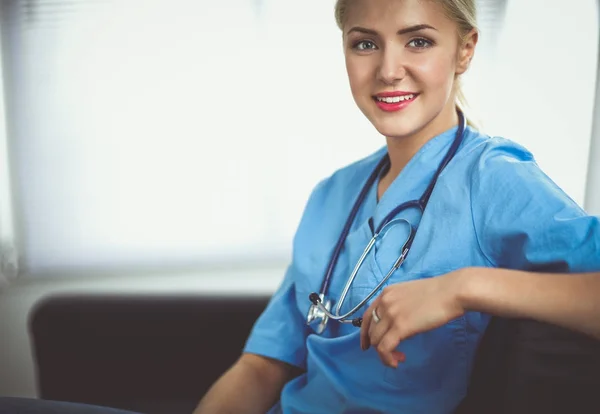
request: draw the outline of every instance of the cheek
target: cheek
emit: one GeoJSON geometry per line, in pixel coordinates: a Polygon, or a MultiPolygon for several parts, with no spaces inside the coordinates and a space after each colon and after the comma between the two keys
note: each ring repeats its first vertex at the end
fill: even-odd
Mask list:
{"type": "Polygon", "coordinates": [[[414,67],[414,72],[425,88],[432,89],[437,89],[441,88],[446,89],[451,86],[455,75],[456,67],[453,57],[444,57],[433,59],[427,59],[417,63],[414,67]]]}
{"type": "Polygon", "coordinates": [[[353,94],[357,95],[358,94],[365,93],[366,90],[370,88],[371,80],[372,77],[370,67],[364,62],[356,62],[355,59],[350,58],[346,60],[346,68],[351,90],[353,94]]]}

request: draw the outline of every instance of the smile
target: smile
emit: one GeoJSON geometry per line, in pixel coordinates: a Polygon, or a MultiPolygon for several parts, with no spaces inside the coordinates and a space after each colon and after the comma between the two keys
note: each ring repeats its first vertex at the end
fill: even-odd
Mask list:
{"type": "Polygon", "coordinates": [[[409,95],[390,97],[376,97],[377,100],[381,102],[392,103],[396,103],[407,100],[413,100],[415,95],[411,94],[409,95]]]}
{"type": "Polygon", "coordinates": [[[401,110],[405,108],[417,98],[418,94],[412,93],[394,93],[392,94],[383,94],[377,95],[373,97],[377,106],[382,110],[388,112],[393,112],[401,110]]]}

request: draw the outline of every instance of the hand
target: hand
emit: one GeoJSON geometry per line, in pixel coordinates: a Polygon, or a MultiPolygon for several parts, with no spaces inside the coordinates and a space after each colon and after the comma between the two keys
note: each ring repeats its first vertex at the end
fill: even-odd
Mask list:
{"type": "Polygon", "coordinates": [[[375,347],[382,361],[389,366],[395,368],[405,360],[405,355],[395,350],[401,341],[412,336],[441,326],[463,315],[466,311],[460,301],[460,292],[463,276],[468,270],[463,269],[443,275],[431,278],[399,283],[386,287],[378,297],[372,303],[363,316],[360,339],[362,349],[366,350],[371,346],[375,347]],[[378,323],[373,316],[374,310],[379,318],[378,323]]]}

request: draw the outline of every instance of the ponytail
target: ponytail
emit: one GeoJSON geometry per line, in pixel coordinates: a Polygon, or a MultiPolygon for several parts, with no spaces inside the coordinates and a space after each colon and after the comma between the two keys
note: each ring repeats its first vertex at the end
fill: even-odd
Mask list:
{"type": "Polygon", "coordinates": [[[468,103],[464,93],[461,85],[460,78],[455,79],[456,84],[455,89],[456,90],[455,97],[455,102],[456,106],[464,115],[468,126],[478,130],[481,129],[481,122],[473,117],[472,111],[468,103]]]}

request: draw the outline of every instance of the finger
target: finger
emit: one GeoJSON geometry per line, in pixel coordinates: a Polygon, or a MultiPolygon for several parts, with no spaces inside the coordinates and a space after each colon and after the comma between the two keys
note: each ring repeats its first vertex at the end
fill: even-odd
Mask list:
{"type": "MultiPolygon", "coordinates": [[[[385,318],[379,315],[381,319],[377,323],[372,316],[371,322],[369,328],[368,336],[368,340],[371,346],[378,346],[382,339],[386,333],[390,328],[390,322],[389,318],[385,318]]],[[[381,313],[377,308],[374,312],[381,313]]]]}
{"type": "Polygon", "coordinates": [[[396,334],[395,336],[391,330],[386,332],[386,334],[377,347],[377,351],[382,362],[386,365],[393,368],[397,368],[398,360],[395,356],[396,348],[400,341],[396,339],[396,334]]]}
{"type": "Polygon", "coordinates": [[[389,366],[396,369],[398,368],[399,364],[404,363],[406,360],[406,356],[403,352],[399,351],[392,351],[390,355],[391,355],[392,362],[389,366]]]}
{"type": "Polygon", "coordinates": [[[367,350],[370,346],[369,335],[369,331],[372,319],[372,312],[376,305],[377,300],[375,300],[364,313],[361,327],[360,336],[360,342],[362,350],[367,350]]]}
{"type": "Polygon", "coordinates": [[[406,358],[406,356],[403,352],[399,351],[392,351],[392,356],[397,363],[401,363],[405,362],[406,358]]]}

